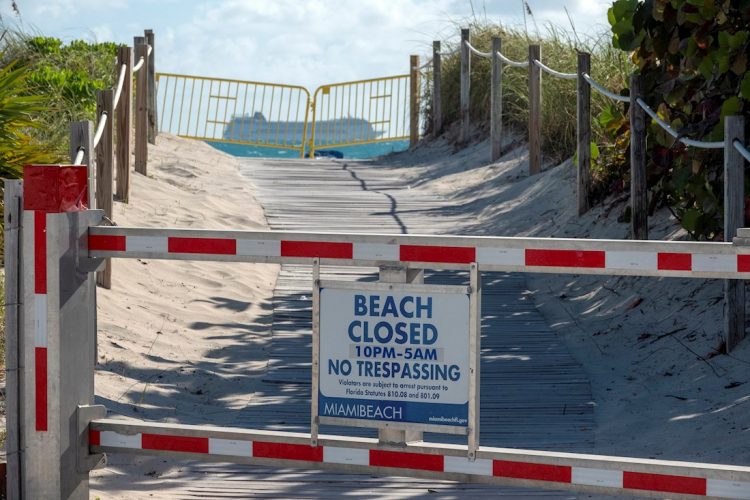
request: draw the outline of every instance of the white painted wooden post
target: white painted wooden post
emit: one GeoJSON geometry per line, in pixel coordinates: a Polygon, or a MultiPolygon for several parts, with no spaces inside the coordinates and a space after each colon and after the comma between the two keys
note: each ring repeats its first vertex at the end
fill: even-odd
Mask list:
{"type": "Polygon", "coordinates": [[[6,180],[4,182],[4,257],[5,279],[5,353],[6,383],[5,388],[6,438],[5,442],[6,460],[6,497],[10,500],[19,500],[21,496],[20,434],[21,430],[20,393],[20,372],[22,364],[20,362],[20,329],[19,314],[21,310],[20,276],[21,260],[20,246],[21,232],[22,181],[18,180],[6,180]]]}
{"type": "Polygon", "coordinates": [[[23,307],[20,340],[20,362],[24,368],[20,378],[21,444],[22,497],[30,499],[89,499],[88,473],[91,468],[88,451],[88,431],[79,424],[79,404],[89,407],[93,404],[94,390],[95,287],[93,270],[97,267],[88,257],[85,244],[89,226],[96,224],[102,219],[102,211],[87,210],[86,204],[88,177],[87,166],[34,165],[25,167],[23,193],[21,286],[23,307]]]}

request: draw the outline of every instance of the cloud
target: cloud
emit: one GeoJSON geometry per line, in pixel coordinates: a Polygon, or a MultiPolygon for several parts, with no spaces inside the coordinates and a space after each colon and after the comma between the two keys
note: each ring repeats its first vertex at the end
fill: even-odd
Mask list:
{"type": "Polygon", "coordinates": [[[27,9],[35,16],[44,17],[48,17],[56,19],[65,18],[74,18],[84,12],[90,13],[91,12],[111,10],[118,10],[127,8],[128,4],[127,0],[108,0],[104,2],[100,0],[33,0],[29,1],[19,2],[22,15],[26,15],[27,9]]]}
{"type": "MultiPolygon", "coordinates": [[[[132,37],[146,28],[154,28],[156,36],[158,70],[179,73],[298,84],[313,89],[320,84],[403,73],[407,72],[409,54],[428,54],[433,39],[456,41],[459,25],[474,16],[494,22],[517,23],[522,20],[521,3],[516,1],[446,0],[225,0],[221,1],[185,0],[24,0],[21,5],[24,23],[38,27],[41,32],[68,40],[74,37],[94,38],[132,44],[132,37]]],[[[567,6],[579,32],[587,32],[595,23],[606,24],[607,0],[528,0],[540,29],[548,19],[566,27],[569,23],[562,6],[567,6]]],[[[0,11],[4,16],[9,7],[0,2],[0,11]]]]}

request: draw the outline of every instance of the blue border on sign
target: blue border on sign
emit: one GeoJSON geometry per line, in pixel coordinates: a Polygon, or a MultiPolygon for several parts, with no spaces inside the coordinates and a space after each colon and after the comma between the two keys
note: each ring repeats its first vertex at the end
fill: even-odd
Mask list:
{"type": "Polygon", "coordinates": [[[401,401],[378,400],[351,398],[328,397],[319,392],[318,401],[318,416],[355,419],[373,421],[415,423],[433,425],[442,425],[464,427],[468,426],[468,403],[455,404],[401,401]]]}

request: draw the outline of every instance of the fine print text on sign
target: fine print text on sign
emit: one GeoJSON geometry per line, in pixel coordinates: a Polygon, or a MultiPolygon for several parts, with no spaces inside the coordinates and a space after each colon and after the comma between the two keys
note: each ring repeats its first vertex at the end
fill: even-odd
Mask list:
{"type": "Polygon", "coordinates": [[[377,421],[466,428],[468,421],[469,387],[469,363],[470,295],[466,287],[443,287],[418,285],[358,284],[359,289],[337,288],[336,283],[324,283],[320,290],[318,414],[321,418],[352,419],[348,424],[357,425],[363,421],[377,421]]]}

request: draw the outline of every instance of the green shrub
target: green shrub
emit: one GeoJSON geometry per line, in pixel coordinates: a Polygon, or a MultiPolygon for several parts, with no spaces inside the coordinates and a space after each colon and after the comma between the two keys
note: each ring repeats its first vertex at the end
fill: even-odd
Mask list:
{"type": "Polygon", "coordinates": [[[29,163],[45,163],[53,160],[46,147],[33,138],[33,131],[41,125],[37,118],[47,111],[45,99],[41,96],[28,96],[28,67],[12,63],[0,69],[0,178],[20,178],[22,166],[29,163]]]}
{"type": "MultiPolygon", "coordinates": [[[[722,140],[724,116],[738,114],[748,115],[747,102],[750,98],[750,73],[748,66],[748,48],[750,44],[750,5],[747,1],[661,0],[616,0],[609,11],[609,21],[612,27],[614,47],[630,54],[644,80],[645,94],[644,99],[667,122],[682,135],[698,140],[717,141],[722,140]]],[[[653,206],[658,202],[669,206],[681,221],[683,227],[697,238],[713,239],[721,236],[723,201],[723,156],[721,150],[709,150],[686,147],[669,136],[657,124],[652,123],[649,130],[648,153],[648,178],[654,199],[653,206]]]]}
{"type": "MultiPolygon", "coordinates": [[[[531,35],[525,31],[475,20],[470,26],[472,46],[489,53],[493,36],[501,37],[503,54],[512,60],[521,61],[528,59],[528,45],[541,44],[542,60],[558,71],[576,72],[577,51],[592,53],[592,77],[609,88],[622,89],[633,67],[625,54],[612,48],[607,33],[583,38],[550,25],[541,36],[531,35]]],[[[576,81],[564,80],[544,74],[542,78],[542,147],[548,160],[558,161],[574,154],[576,147],[576,81]]],[[[503,125],[519,131],[526,131],[528,120],[528,69],[503,66],[503,125]]],[[[489,123],[491,66],[489,59],[472,56],[470,113],[473,124],[486,129],[489,123]]],[[[442,57],[442,90],[443,116],[447,125],[459,120],[460,56],[456,53],[442,57]]],[[[593,139],[599,146],[596,150],[606,150],[613,147],[616,139],[605,132],[606,126],[594,120],[593,139]]],[[[597,116],[610,106],[611,101],[592,91],[592,115],[597,116]]],[[[606,168],[594,175],[606,177],[606,168]]],[[[453,47],[447,47],[446,53],[453,47]]]]}
{"type": "Polygon", "coordinates": [[[111,88],[115,82],[115,60],[117,44],[112,43],[91,43],[77,39],[67,44],[56,38],[29,35],[17,32],[10,32],[4,39],[5,44],[3,62],[18,61],[29,68],[27,79],[27,95],[43,96],[49,109],[38,117],[39,125],[33,135],[40,142],[49,146],[55,154],[57,161],[69,161],[69,122],[87,120],[96,121],[96,91],[111,88]]]}

